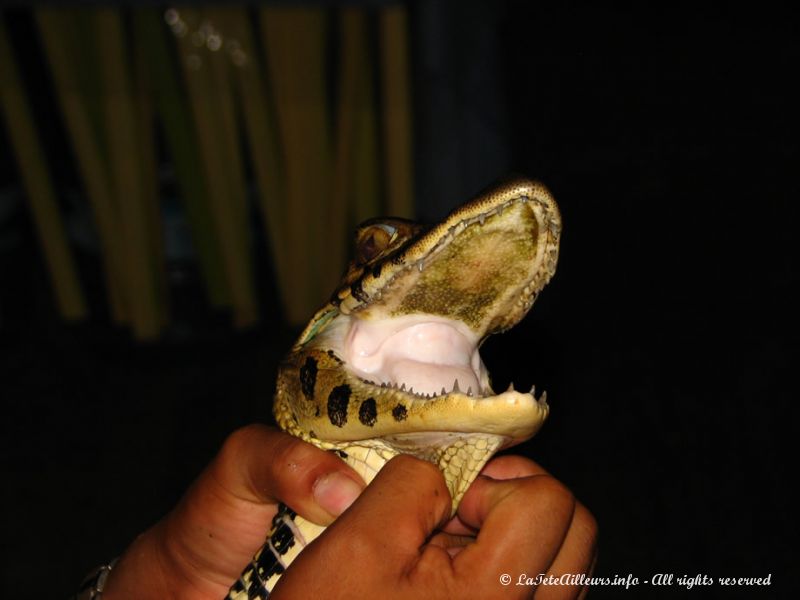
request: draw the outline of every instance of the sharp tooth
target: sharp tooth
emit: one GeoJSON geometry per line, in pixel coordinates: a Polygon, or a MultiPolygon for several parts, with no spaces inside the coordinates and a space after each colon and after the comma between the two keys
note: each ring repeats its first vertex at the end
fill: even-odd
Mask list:
{"type": "Polygon", "coordinates": [[[535,393],[536,391],[535,384],[534,384],[531,389],[529,393],[535,398],[535,393]]]}
{"type": "Polygon", "coordinates": [[[447,393],[444,387],[442,387],[441,394],[443,396],[447,394],[447,393]]]}
{"type": "Polygon", "coordinates": [[[484,225],[486,216],[485,214],[481,214],[479,217],[479,221],[480,225],[484,225]]]}
{"type": "Polygon", "coordinates": [[[402,383],[401,387],[400,388],[399,387],[400,391],[405,391],[406,386],[405,383],[402,383]]]}
{"type": "Polygon", "coordinates": [[[384,388],[386,387],[386,383],[385,382],[381,382],[380,386],[382,387],[380,388],[384,388]]]}
{"type": "Polygon", "coordinates": [[[409,393],[413,393],[413,387],[410,387],[408,391],[409,393]]]}
{"type": "Polygon", "coordinates": [[[472,390],[471,386],[470,386],[467,391],[467,396],[471,397],[472,395],[472,390]]]}
{"type": "Polygon", "coordinates": [[[509,385],[508,390],[507,388],[506,392],[511,392],[515,391],[514,385],[512,381],[509,385]]]}
{"type": "Polygon", "coordinates": [[[423,264],[423,260],[420,260],[417,264],[419,272],[422,272],[423,270],[424,265],[423,264]]]}
{"type": "Polygon", "coordinates": [[[547,392],[545,391],[543,391],[538,401],[541,403],[547,404],[547,392]]]}
{"type": "Polygon", "coordinates": [[[455,378],[453,389],[452,391],[455,392],[460,392],[460,391],[457,378],[456,380],[455,378]]]}

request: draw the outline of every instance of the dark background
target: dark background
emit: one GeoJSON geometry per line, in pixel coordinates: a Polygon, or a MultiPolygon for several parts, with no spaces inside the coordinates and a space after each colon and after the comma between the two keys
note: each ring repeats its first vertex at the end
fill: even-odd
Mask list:
{"type": "MultiPolygon", "coordinates": [[[[610,9],[573,4],[432,2],[411,4],[414,42],[417,191],[420,215],[435,219],[501,174],[517,171],[541,179],[552,189],[563,211],[564,233],[558,274],[522,325],[485,345],[484,357],[499,389],[513,379],[520,389],[533,383],[547,390],[552,415],[538,437],[521,448],[564,481],[598,518],[601,538],[597,575],[649,578],[658,573],[720,577],[773,576],[770,588],[679,588],[595,589],[595,598],[793,597],[797,559],[794,496],[788,490],[794,462],[797,344],[796,311],[798,199],[797,107],[798,21],[793,11],[760,4],[757,8],[610,9]]],[[[2,595],[33,588],[42,597],[65,598],[89,568],[120,553],[130,539],[166,512],[232,429],[254,420],[268,420],[276,363],[296,334],[280,322],[279,311],[263,293],[264,323],[250,332],[231,333],[224,316],[207,314],[187,284],[174,291],[178,333],[157,344],[138,345],[99,319],[67,327],[56,318],[38,248],[25,215],[12,223],[17,243],[0,255],[0,423],[2,595]]],[[[82,276],[97,296],[102,293],[89,258],[84,257],[82,276]]],[[[270,289],[269,270],[261,259],[262,292],[270,289]]]]}

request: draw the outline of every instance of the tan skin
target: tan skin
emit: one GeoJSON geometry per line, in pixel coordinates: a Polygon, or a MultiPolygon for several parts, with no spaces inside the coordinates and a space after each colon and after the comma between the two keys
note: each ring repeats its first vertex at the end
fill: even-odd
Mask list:
{"type": "Polygon", "coordinates": [[[579,587],[514,585],[520,575],[590,573],[595,560],[597,528],[594,518],[563,485],[530,460],[515,455],[494,458],[466,494],[455,518],[450,518],[450,497],[439,469],[428,463],[404,455],[391,460],[362,495],[363,480],[337,457],[274,429],[253,425],[234,433],[173,511],[131,544],[108,579],[104,600],[164,598],[220,600],[261,545],[280,500],[310,520],[328,526],[340,512],[345,511],[314,543],[304,550],[285,573],[270,597],[276,600],[295,598],[532,598],[550,600],[581,598],[587,591],[579,587]],[[511,585],[500,584],[501,574],[511,575],[511,585]]]}

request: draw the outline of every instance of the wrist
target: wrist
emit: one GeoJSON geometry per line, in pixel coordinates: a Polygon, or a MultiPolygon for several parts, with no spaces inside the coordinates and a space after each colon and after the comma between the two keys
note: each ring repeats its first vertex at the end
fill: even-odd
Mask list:
{"type": "Polygon", "coordinates": [[[171,584],[168,569],[165,568],[164,551],[160,533],[161,525],[160,523],[135,539],[119,559],[114,567],[107,575],[102,600],[134,600],[162,599],[174,597],[177,586],[171,584]]]}

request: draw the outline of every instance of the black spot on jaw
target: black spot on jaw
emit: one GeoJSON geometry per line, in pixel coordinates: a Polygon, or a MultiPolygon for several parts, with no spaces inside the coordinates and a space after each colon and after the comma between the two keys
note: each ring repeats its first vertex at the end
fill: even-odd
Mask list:
{"type": "Polygon", "coordinates": [[[369,398],[363,402],[359,408],[359,421],[363,424],[370,427],[374,426],[377,420],[377,407],[374,398],[369,398]]]}
{"type": "Polygon", "coordinates": [[[344,459],[348,458],[348,455],[345,451],[337,449],[335,452],[340,458],[344,459]]]}
{"type": "Polygon", "coordinates": [[[328,356],[340,364],[344,363],[343,362],[343,360],[336,355],[334,351],[329,349],[327,352],[328,356]]]}
{"type": "Polygon", "coordinates": [[[336,387],[330,392],[327,403],[328,417],[333,425],[342,428],[347,421],[347,416],[349,401],[351,393],[351,388],[347,385],[341,385],[336,387]]]}
{"type": "Polygon", "coordinates": [[[407,411],[406,407],[402,404],[397,404],[392,410],[392,414],[393,418],[397,421],[404,421],[407,417],[407,411]]]}
{"type": "Polygon", "coordinates": [[[351,295],[355,298],[360,302],[367,302],[368,298],[367,294],[363,291],[361,279],[355,283],[351,285],[351,295]]]}
{"type": "Polygon", "coordinates": [[[299,375],[301,385],[301,389],[304,395],[308,398],[313,398],[314,394],[317,375],[318,370],[317,366],[317,362],[313,357],[308,357],[304,365],[300,368],[299,375]]]}
{"type": "Polygon", "coordinates": [[[374,266],[372,270],[372,276],[376,279],[380,277],[382,270],[382,263],[379,263],[374,266]]]}

